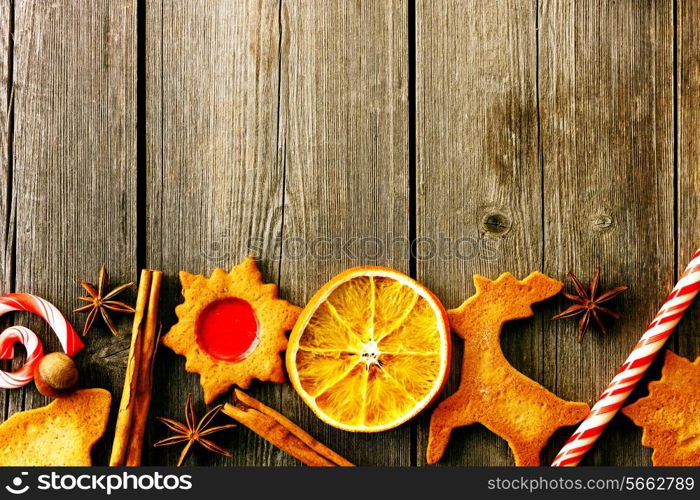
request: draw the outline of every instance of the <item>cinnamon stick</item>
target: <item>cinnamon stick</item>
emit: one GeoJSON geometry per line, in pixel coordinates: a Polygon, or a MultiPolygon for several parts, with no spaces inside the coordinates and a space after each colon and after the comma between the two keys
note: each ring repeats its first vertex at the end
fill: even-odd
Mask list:
{"type": "Polygon", "coordinates": [[[139,362],[132,425],[128,446],[126,461],[126,466],[137,466],[141,464],[141,460],[143,445],[143,440],[152,394],[152,379],[153,365],[158,339],[158,306],[163,273],[157,270],[152,272],[147,314],[141,345],[141,353],[139,362]]]}
{"type": "Polygon", "coordinates": [[[158,304],[162,279],[161,271],[143,270],[141,274],[132,329],[132,336],[122,396],[116,424],[114,440],[110,461],[110,466],[140,465],[145,425],[151,400],[153,360],[157,345],[158,304]]]}
{"type": "Polygon", "coordinates": [[[265,439],[275,446],[293,456],[307,465],[314,466],[354,466],[352,463],[316,440],[302,429],[280,413],[258,401],[236,388],[235,394],[238,401],[237,405],[225,404],[222,411],[229,416],[265,439]]]}
{"type": "Polygon", "coordinates": [[[123,390],[116,424],[114,440],[110,461],[110,466],[119,466],[124,464],[125,460],[132,422],[133,408],[132,403],[137,381],[138,367],[141,354],[141,334],[150,292],[151,274],[150,270],[143,270],[141,274],[132,329],[132,336],[123,390]]]}

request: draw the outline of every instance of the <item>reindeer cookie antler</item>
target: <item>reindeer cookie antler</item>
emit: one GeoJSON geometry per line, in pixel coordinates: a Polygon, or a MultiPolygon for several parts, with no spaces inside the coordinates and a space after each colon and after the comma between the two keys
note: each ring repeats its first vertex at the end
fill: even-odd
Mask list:
{"type": "Polygon", "coordinates": [[[500,345],[500,335],[504,322],[533,316],[532,305],[558,294],[564,284],[535,271],[520,282],[508,272],[493,281],[475,274],[476,294],[456,309],[447,312],[452,330],[464,340],[464,352],[460,385],[457,391],[438,406],[431,418],[427,455],[427,462],[433,464],[442,458],[453,428],[480,423],[507,441],[515,456],[516,465],[539,465],[540,451],[557,428],[577,423],[587,415],[589,408],[586,403],[568,402],[558,397],[511,366],[503,354],[500,345]]]}

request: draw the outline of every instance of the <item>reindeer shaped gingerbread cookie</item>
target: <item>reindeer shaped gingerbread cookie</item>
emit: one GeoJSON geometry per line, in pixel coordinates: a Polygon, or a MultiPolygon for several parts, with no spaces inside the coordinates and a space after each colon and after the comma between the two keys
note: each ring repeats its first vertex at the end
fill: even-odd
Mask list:
{"type": "Polygon", "coordinates": [[[537,271],[520,281],[507,272],[494,281],[474,275],[476,293],[458,308],[447,312],[452,330],[465,341],[460,385],[457,391],[438,406],[431,417],[427,456],[428,463],[434,463],[442,458],[453,428],[480,423],[507,441],[514,454],[517,466],[539,466],[541,450],[553,433],[560,427],[572,425],[582,420],[590,412],[586,403],[565,401],[513,368],[503,355],[500,345],[500,335],[504,322],[533,316],[532,305],[558,294],[564,284],[537,271]]]}

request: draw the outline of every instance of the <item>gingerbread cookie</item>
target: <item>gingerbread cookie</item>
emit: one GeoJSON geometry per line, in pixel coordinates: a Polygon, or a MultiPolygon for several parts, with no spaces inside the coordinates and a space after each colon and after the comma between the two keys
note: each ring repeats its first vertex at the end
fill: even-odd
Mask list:
{"type": "Polygon", "coordinates": [[[200,374],[206,404],[209,404],[233,385],[248,389],[253,379],[284,383],[284,368],[280,353],[286,349],[287,341],[286,332],[292,329],[301,309],[277,297],[277,286],[273,284],[264,284],[254,259],[250,257],[227,273],[217,268],[209,278],[184,272],[180,273],[184,303],[175,308],[178,321],[163,338],[163,343],[177,353],[186,357],[186,371],[200,374]]]}
{"type": "Polygon", "coordinates": [[[694,362],[667,351],[661,379],[649,384],[649,395],[626,407],[622,411],[637,425],[643,428],[642,445],[653,448],[652,461],[655,466],[700,466],[700,398],[697,393],[700,388],[700,356],[694,362]]]}
{"type": "Polygon", "coordinates": [[[500,334],[504,322],[533,316],[532,305],[558,294],[563,287],[562,283],[536,271],[520,282],[507,272],[494,281],[474,275],[476,293],[458,308],[447,312],[452,330],[465,341],[460,385],[457,391],[438,406],[431,418],[427,455],[427,462],[433,464],[442,458],[453,428],[480,423],[507,441],[515,456],[516,465],[540,465],[540,451],[553,433],[560,427],[576,424],[590,412],[587,404],[563,400],[513,368],[502,353],[500,345],[500,334]]]}
{"type": "Polygon", "coordinates": [[[103,389],[86,389],[77,391],[66,397],[54,401],[47,406],[14,414],[0,426],[0,466],[92,466],[90,453],[93,446],[104,433],[108,419],[111,400],[111,394],[103,389]]]}

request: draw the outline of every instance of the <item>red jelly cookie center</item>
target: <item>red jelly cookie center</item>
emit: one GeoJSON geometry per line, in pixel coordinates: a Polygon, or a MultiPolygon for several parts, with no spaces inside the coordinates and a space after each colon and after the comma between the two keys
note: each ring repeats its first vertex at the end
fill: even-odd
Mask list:
{"type": "Polygon", "coordinates": [[[244,359],[253,352],[259,341],[258,333],[259,325],[252,306],[243,299],[233,297],[218,300],[211,303],[203,309],[197,320],[196,337],[198,346],[212,357],[219,360],[230,362],[236,362],[244,359]]]}

